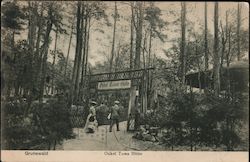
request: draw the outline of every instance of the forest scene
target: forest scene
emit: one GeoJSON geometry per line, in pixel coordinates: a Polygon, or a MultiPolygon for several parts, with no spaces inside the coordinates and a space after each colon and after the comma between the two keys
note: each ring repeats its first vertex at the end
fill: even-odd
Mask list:
{"type": "Polygon", "coordinates": [[[25,1],[10,0],[1,2],[1,149],[6,150],[119,150],[162,151],[248,151],[249,143],[249,5],[244,2],[179,2],[121,1],[25,1]],[[85,133],[87,128],[94,131],[85,133]],[[118,118],[113,117],[117,110],[118,118]],[[94,118],[91,122],[91,114],[94,118]]]}

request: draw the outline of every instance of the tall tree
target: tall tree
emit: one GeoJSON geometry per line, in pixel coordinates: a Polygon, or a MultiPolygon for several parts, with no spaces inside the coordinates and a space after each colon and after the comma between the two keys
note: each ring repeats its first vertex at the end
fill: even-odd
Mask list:
{"type": "Polygon", "coordinates": [[[86,59],[84,66],[84,75],[88,74],[87,73],[88,65],[88,61],[89,47],[89,43],[90,33],[90,29],[91,25],[90,27],[91,23],[90,25],[91,19],[91,17],[89,17],[87,23],[88,24],[87,27],[86,34],[85,32],[86,38],[86,43],[85,47],[86,45],[85,50],[85,61],[86,59]]]}
{"type": "Polygon", "coordinates": [[[46,76],[47,62],[48,55],[49,41],[50,33],[52,29],[53,21],[52,22],[53,16],[53,9],[52,4],[51,2],[48,6],[48,18],[46,26],[46,30],[44,40],[44,44],[43,42],[41,54],[43,58],[42,59],[42,64],[41,68],[42,68],[41,72],[42,72],[41,76],[40,89],[39,101],[41,102],[43,97],[44,92],[45,80],[46,76]]]}
{"type": "Polygon", "coordinates": [[[230,83],[230,77],[229,68],[231,57],[230,59],[231,55],[230,57],[231,53],[231,34],[232,36],[231,31],[231,25],[230,28],[229,27],[227,35],[228,39],[228,47],[225,59],[226,59],[227,73],[227,91],[229,95],[231,90],[229,89],[231,88],[230,83]]]}
{"type": "Polygon", "coordinates": [[[73,83],[71,91],[72,95],[72,97],[71,101],[76,101],[80,99],[81,95],[81,93],[79,96],[80,90],[80,85],[83,85],[83,78],[85,73],[87,72],[88,56],[89,45],[88,44],[90,36],[90,30],[92,17],[93,18],[97,20],[104,18],[107,22],[106,18],[105,9],[104,11],[105,5],[101,2],[78,2],[77,5],[77,9],[76,36],[76,47],[74,65],[73,71],[72,82],[73,83]]]}
{"type": "Polygon", "coordinates": [[[73,72],[73,92],[72,96],[75,102],[78,98],[78,95],[77,95],[79,91],[78,92],[79,82],[79,77],[81,69],[82,55],[83,38],[84,20],[85,16],[84,18],[85,5],[84,2],[78,2],[77,5],[78,9],[77,10],[77,26],[76,24],[77,32],[77,42],[75,53],[74,67],[73,72]]]}
{"type": "Polygon", "coordinates": [[[141,46],[142,38],[143,22],[143,7],[142,9],[143,2],[136,2],[138,8],[137,11],[137,20],[136,37],[136,45],[135,49],[136,47],[135,54],[135,66],[134,64],[135,69],[139,69],[140,67],[140,60],[141,50],[142,44],[141,46]]]}
{"type": "Polygon", "coordinates": [[[48,76],[47,69],[48,71],[47,62],[49,45],[51,41],[51,39],[50,34],[53,28],[52,29],[53,26],[57,29],[59,33],[65,33],[66,35],[66,31],[63,29],[63,25],[64,25],[62,22],[63,18],[62,13],[63,7],[64,6],[59,3],[55,2],[46,2],[45,5],[47,12],[47,13],[44,18],[46,23],[45,34],[43,41],[43,44],[40,51],[40,56],[42,59],[42,64],[39,69],[41,69],[41,77],[39,89],[40,92],[39,97],[40,102],[43,96],[46,80],[46,79],[48,76]]]}
{"type": "Polygon", "coordinates": [[[42,54],[41,52],[42,48],[40,47],[40,43],[41,45],[43,39],[42,38],[44,29],[46,24],[46,20],[44,16],[45,8],[45,3],[43,2],[41,2],[38,8],[37,15],[36,14],[37,23],[36,25],[38,29],[37,30],[37,34],[35,46],[35,50],[33,64],[34,68],[33,73],[33,79],[31,88],[30,102],[33,98],[34,100],[39,94],[39,89],[37,89],[37,88],[41,74],[42,60],[42,54]]]}
{"type": "Polygon", "coordinates": [[[111,52],[110,67],[109,72],[111,72],[112,71],[113,61],[115,50],[114,52],[115,44],[115,40],[116,28],[116,24],[118,15],[117,10],[117,3],[115,0],[115,3],[114,16],[113,15],[114,19],[113,34],[112,47],[111,52]]]}
{"type": "Polygon", "coordinates": [[[240,35],[241,21],[241,9],[240,2],[238,2],[237,15],[237,59],[239,62],[241,53],[239,52],[241,52],[240,45],[240,35]]]}
{"type": "Polygon", "coordinates": [[[67,66],[68,66],[69,56],[71,44],[73,34],[74,26],[74,22],[75,16],[74,16],[71,27],[71,31],[70,35],[68,48],[66,60],[65,66],[64,70],[65,68],[64,75],[65,76],[66,76],[67,66]]]}
{"type": "Polygon", "coordinates": [[[35,44],[36,30],[36,22],[37,24],[36,14],[38,7],[37,2],[30,2],[29,0],[28,5],[28,12],[29,16],[28,21],[28,41],[31,52],[33,53],[35,44]]]}
{"type": "Polygon", "coordinates": [[[147,49],[146,50],[147,46],[146,48],[147,36],[147,32],[145,29],[143,40],[142,47],[143,47],[142,51],[142,55],[143,59],[142,58],[143,62],[143,68],[146,69],[146,59],[145,52],[147,49]]]}
{"type": "Polygon", "coordinates": [[[181,70],[181,80],[182,84],[185,84],[186,65],[186,2],[182,2],[181,5],[181,45],[180,54],[181,70]]]}
{"type": "MultiPolygon", "coordinates": [[[[204,6],[205,8],[204,18],[205,22],[204,21],[205,25],[204,38],[204,51],[205,57],[204,55],[205,60],[204,58],[205,62],[205,70],[204,68],[205,74],[205,81],[204,79],[205,83],[205,86],[209,85],[208,84],[208,72],[207,72],[209,67],[208,64],[209,66],[208,61],[209,63],[208,50],[208,40],[207,36],[208,32],[207,21],[207,3],[206,1],[204,6]]],[[[208,87],[204,88],[207,89],[207,88],[208,87]]]]}
{"type": "Polygon", "coordinates": [[[225,56],[226,46],[228,39],[228,11],[226,11],[226,24],[224,28],[221,21],[220,20],[221,32],[221,47],[222,45],[221,50],[221,57],[220,62],[221,60],[220,64],[220,68],[221,70],[224,62],[225,56]]]}
{"type": "Polygon", "coordinates": [[[80,84],[77,83],[77,88],[76,87],[77,92],[76,96],[78,97],[76,98],[79,98],[81,94],[79,93],[81,92],[80,88],[78,88],[78,86],[80,86],[81,83],[82,85],[81,84],[82,88],[84,83],[83,81],[85,72],[86,68],[85,70],[85,65],[87,61],[87,47],[88,41],[87,37],[88,31],[89,18],[88,15],[89,13],[88,8],[88,4],[84,4],[83,13],[83,17],[84,17],[82,21],[83,21],[84,25],[82,26],[84,26],[82,30],[82,45],[81,49],[82,53],[83,57],[82,55],[81,68],[81,79],[80,84]]]}
{"type": "Polygon", "coordinates": [[[131,2],[131,15],[130,30],[130,70],[134,69],[133,68],[133,53],[134,49],[133,51],[134,33],[134,20],[135,22],[134,17],[134,2],[131,2]]]}
{"type": "Polygon", "coordinates": [[[55,36],[55,40],[54,51],[52,51],[53,57],[52,66],[53,70],[52,79],[51,90],[51,94],[54,94],[54,81],[55,73],[54,75],[55,69],[55,64],[57,52],[57,45],[58,33],[58,29],[56,29],[55,36]]]}
{"type": "MultiPolygon", "coordinates": [[[[9,49],[7,55],[9,56],[7,56],[11,61],[13,64],[11,65],[11,69],[13,69],[13,65],[17,63],[17,52],[14,51],[15,47],[15,35],[20,34],[20,31],[23,30],[23,25],[26,23],[24,22],[25,16],[23,10],[17,3],[16,1],[5,1],[7,2],[3,2],[1,8],[1,34],[6,34],[3,41],[1,43],[9,47],[9,49]]],[[[6,85],[6,89],[4,90],[4,94],[6,91],[6,95],[7,97],[10,95],[12,87],[17,84],[15,83],[20,81],[13,79],[12,78],[13,81],[12,82],[8,82],[6,85]]],[[[13,71],[14,73],[16,72],[14,71],[13,71]]],[[[5,74],[4,77],[5,79],[5,74]]],[[[17,87],[16,90],[18,89],[17,87]]]]}
{"type": "Polygon", "coordinates": [[[76,25],[76,43],[75,56],[73,70],[72,79],[71,94],[71,98],[70,102],[72,103],[75,97],[74,95],[75,95],[76,79],[78,63],[79,61],[78,62],[79,56],[79,50],[81,49],[79,49],[81,42],[81,27],[80,29],[81,23],[81,9],[82,11],[81,6],[82,8],[81,3],[79,0],[77,3],[77,9],[76,20],[77,18],[76,25]]]}
{"type": "Polygon", "coordinates": [[[80,77],[82,73],[83,75],[85,59],[86,51],[86,41],[87,23],[87,8],[88,4],[86,2],[82,2],[82,9],[81,13],[82,17],[80,29],[80,43],[78,59],[76,81],[75,89],[75,93],[74,98],[75,96],[75,101],[77,101],[79,100],[80,84],[80,77]]]}
{"type": "Polygon", "coordinates": [[[213,62],[213,70],[214,76],[213,80],[214,88],[215,93],[218,95],[220,91],[220,64],[219,59],[220,61],[219,56],[219,44],[218,31],[219,33],[218,24],[219,15],[218,13],[219,11],[218,6],[218,2],[215,2],[214,11],[214,49],[213,53],[214,51],[213,62]]]}
{"type": "Polygon", "coordinates": [[[28,65],[26,66],[25,67],[23,75],[25,76],[25,73],[27,73],[29,78],[26,82],[27,85],[22,86],[23,90],[23,96],[28,96],[28,94],[32,88],[34,74],[34,70],[35,52],[35,42],[37,34],[36,32],[37,28],[37,18],[38,2],[28,2],[27,12],[28,22],[28,27],[27,25],[28,31],[28,35],[27,40],[29,52],[25,53],[30,55],[27,57],[28,65]]]}

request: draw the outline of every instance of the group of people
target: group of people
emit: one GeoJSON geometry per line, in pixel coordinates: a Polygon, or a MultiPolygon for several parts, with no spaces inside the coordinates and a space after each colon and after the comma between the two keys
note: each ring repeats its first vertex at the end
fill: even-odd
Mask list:
{"type": "MultiPolygon", "coordinates": [[[[87,117],[84,129],[85,129],[85,132],[90,133],[94,133],[98,128],[98,120],[96,116],[96,112],[97,102],[93,101],[90,102],[89,115],[87,117]]],[[[116,130],[119,131],[120,131],[119,126],[119,121],[121,114],[120,102],[117,99],[115,102],[114,100],[114,105],[109,109],[109,113],[107,117],[108,120],[110,120],[110,123],[109,132],[112,132],[113,125],[116,124],[116,130]]]]}

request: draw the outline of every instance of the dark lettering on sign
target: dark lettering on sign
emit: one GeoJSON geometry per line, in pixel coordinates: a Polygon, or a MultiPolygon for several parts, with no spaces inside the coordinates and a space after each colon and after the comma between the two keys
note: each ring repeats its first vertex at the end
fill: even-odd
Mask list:
{"type": "Polygon", "coordinates": [[[105,90],[120,89],[127,89],[131,87],[131,80],[122,80],[118,81],[112,81],[102,82],[98,82],[98,90],[105,90]]]}

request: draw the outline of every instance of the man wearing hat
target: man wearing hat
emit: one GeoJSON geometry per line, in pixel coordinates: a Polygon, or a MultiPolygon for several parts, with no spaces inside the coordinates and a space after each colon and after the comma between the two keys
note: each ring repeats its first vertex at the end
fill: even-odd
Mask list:
{"type": "Polygon", "coordinates": [[[115,123],[116,123],[117,131],[119,131],[119,124],[120,112],[120,108],[119,106],[120,102],[116,100],[114,103],[114,106],[111,107],[111,112],[110,110],[111,116],[110,130],[108,131],[112,132],[112,128],[114,124],[115,123]]]}

